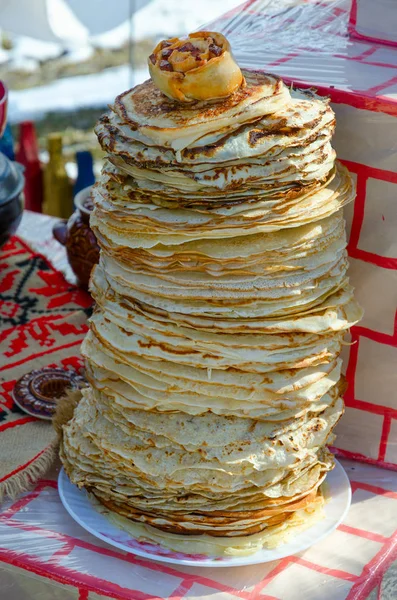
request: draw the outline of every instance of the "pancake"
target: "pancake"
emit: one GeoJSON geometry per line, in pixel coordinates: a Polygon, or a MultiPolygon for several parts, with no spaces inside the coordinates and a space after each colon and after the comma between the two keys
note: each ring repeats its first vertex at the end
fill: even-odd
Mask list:
{"type": "Polygon", "coordinates": [[[319,448],[341,413],[343,405],[339,399],[317,416],[307,416],[299,421],[292,419],[281,426],[239,419],[212,416],[196,417],[200,424],[191,418],[174,416],[175,422],[169,417],[158,415],[160,421],[153,421],[155,414],[147,417],[140,411],[121,411],[114,415],[112,403],[102,405],[100,399],[87,391],[76,410],[74,422],[67,426],[64,433],[64,447],[71,457],[76,451],[83,471],[67,465],[71,478],[83,484],[90,490],[95,479],[94,493],[117,512],[169,531],[189,534],[202,532],[212,536],[235,535],[249,535],[268,527],[267,520],[273,525],[275,516],[282,522],[289,514],[311,501],[327,470],[332,464],[326,454],[321,454],[319,448]],[[212,497],[218,508],[191,513],[196,504],[195,495],[203,494],[212,497]],[[106,484],[106,473],[110,468],[115,472],[116,491],[106,484]],[[100,470],[92,458],[98,450],[103,453],[100,470]],[[173,516],[172,503],[179,504],[177,522],[173,516]],[[207,472],[211,473],[211,488],[202,480],[207,472]],[[151,494],[150,509],[144,509],[147,494],[151,494]],[[168,497],[164,506],[162,496],[156,499],[162,489],[168,497]],[[183,431],[183,439],[178,436],[179,429],[183,431]],[[182,494],[186,500],[181,503],[182,494]]]}
{"type": "Polygon", "coordinates": [[[240,126],[236,132],[215,133],[202,137],[196,144],[179,151],[165,146],[149,146],[134,139],[133,134],[117,113],[113,112],[100,118],[95,130],[102,148],[110,155],[119,156],[129,162],[133,161],[140,166],[162,166],[168,169],[172,166],[190,165],[190,168],[204,169],[202,165],[219,164],[235,164],[244,160],[257,158],[264,154],[268,157],[275,157],[287,153],[287,148],[290,154],[300,152],[299,148],[323,146],[331,137],[334,131],[335,121],[332,109],[321,99],[301,90],[293,90],[291,101],[282,109],[263,117],[251,124],[240,126]]]}
{"type": "Polygon", "coordinates": [[[218,556],[244,556],[253,554],[265,547],[270,549],[288,541],[291,537],[305,530],[322,518],[323,497],[320,491],[312,503],[304,509],[298,510],[282,523],[266,529],[259,533],[248,536],[238,537],[212,537],[204,534],[187,536],[165,532],[157,527],[152,527],[121,516],[115,512],[111,512],[105,508],[103,500],[98,506],[98,510],[107,517],[118,527],[136,538],[154,543],[174,551],[188,554],[218,556]]]}
{"type": "Polygon", "coordinates": [[[218,370],[184,366],[168,361],[151,360],[140,356],[132,355],[127,356],[116,351],[91,332],[84,342],[82,350],[87,360],[87,375],[97,388],[113,398],[114,402],[122,406],[150,411],[154,409],[160,412],[182,412],[194,415],[209,412],[220,415],[237,416],[243,418],[254,417],[259,420],[281,421],[286,413],[291,416],[301,415],[326,403],[325,393],[333,395],[343,388],[343,382],[340,383],[341,363],[338,359],[318,365],[304,368],[275,371],[268,371],[264,374],[258,373],[244,373],[237,369],[218,370]]]}
{"type": "MultiPolygon", "coordinates": [[[[221,100],[216,94],[207,102],[196,99],[211,92],[211,81],[201,90],[189,84],[183,92],[179,71],[164,71],[163,56],[172,56],[172,70],[189,54],[189,79],[195,73],[190,44],[181,40],[167,40],[158,44],[152,60],[156,81],[166,83],[165,95],[150,81],[120,95],[95,127],[99,142],[107,154],[99,180],[93,188],[91,224],[101,250],[99,263],[93,271],[89,288],[96,304],[82,348],[89,385],[69,422],[63,428],[60,456],[70,480],[90,493],[98,510],[134,536],[178,551],[215,556],[250,554],[264,547],[275,547],[321,518],[324,501],[321,485],[335,463],[328,447],[335,439],[333,431],[345,408],[342,397],[346,387],[340,358],[346,332],[363,317],[349,282],[343,207],[355,197],[355,187],[348,170],[337,161],[331,144],[336,120],[328,102],[311,91],[288,89],[277,76],[243,70],[244,81],[229,82],[233,93],[221,100]]],[[[209,64],[218,64],[205,42],[201,54],[209,64]]]]}
{"type": "Polygon", "coordinates": [[[243,124],[255,120],[263,115],[274,113],[288,103],[290,96],[288,89],[279,77],[256,71],[243,71],[247,86],[240,89],[223,101],[211,103],[201,102],[182,104],[165,97],[155,85],[149,80],[118,96],[112,109],[128,127],[132,138],[148,145],[162,144],[178,150],[183,148],[203,137],[220,129],[231,132],[243,124]]]}
{"type": "Polygon", "coordinates": [[[156,204],[145,205],[128,202],[128,183],[123,181],[120,193],[123,204],[122,210],[114,205],[114,200],[100,182],[94,189],[93,196],[96,205],[91,218],[92,226],[100,242],[102,238],[118,246],[149,248],[157,244],[172,245],[203,239],[232,238],[259,233],[265,233],[292,228],[323,220],[338,211],[355,197],[355,189],[347,170],[339,164],[328,186],[322,185],[321,190],[295,197],[287,201],[281,197],[261,200],[259,195],[254,196],[255,202],[250,203],[250,198],[240,198],[242,202],[209,210],[163,207],[156,204]]]}

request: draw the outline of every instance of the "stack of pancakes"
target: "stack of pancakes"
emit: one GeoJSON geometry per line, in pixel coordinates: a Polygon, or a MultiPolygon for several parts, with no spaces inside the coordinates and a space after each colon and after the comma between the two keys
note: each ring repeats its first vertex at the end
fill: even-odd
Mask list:
{"type": "Polygon", "coordinates": [[[97,306],[83,348],[90,385],[64,431],[61,456],[71,481],[93,493],[116,517],[118,523],[138,537],[159,542],[173,549],[210,554],[241,554],[281,543],[293,532],[308,526],[320,516],[323,500],[319,486],[334,463],[327,446],[334,438],[332,431],[343,411],[340,351],[346,330],[362,317],[347,278],[346,242],[342,207],[354,198],[354,188],[347,170],[336,162],[331,143],[335,122],[331,107],[312,92],[290,91],[278,77],[255,72],[245,72],[246,86],[221,102],[182,104],[167,98],[149,81],[119,96],[109,114],[100,119],[95,131],[107,156],[102,175],[93,192],[95,207],[90,221],[101,247],[101,262],[92,275],[91,290],[97,306]]]}

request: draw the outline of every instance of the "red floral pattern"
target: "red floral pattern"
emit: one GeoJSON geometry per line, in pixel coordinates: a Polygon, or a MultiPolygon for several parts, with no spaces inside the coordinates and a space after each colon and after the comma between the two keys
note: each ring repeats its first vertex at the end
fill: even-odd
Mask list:
{"type": "MultiPolygon", "coordinates": [[[[87,293],[68,283],[61,274],[54,269],[43,256],[34,252],[15,236],[0,250],[0,451],[2,430],[15,432],[15,443],[18,443],[19,435],[28,436],[30,427],[35,424],[35,419],[28,419],[13,402],[12,391],[16,381],[27,372],[45,366],[59,367],[79,371],[83,368],[83,362],[80,352],[80,345],[88,329],[86,321],[93,301],[87,293]]],[[[48,431],[43,442],[43,450],[48,444],[48,431]]]]}

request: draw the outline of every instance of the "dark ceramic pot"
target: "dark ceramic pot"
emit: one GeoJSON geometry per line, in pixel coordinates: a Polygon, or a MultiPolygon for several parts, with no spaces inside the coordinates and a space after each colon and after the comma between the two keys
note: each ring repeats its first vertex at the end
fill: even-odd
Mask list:
{"type": "Polygon", "coordinates": [[[87,290],[92,267],[99,262],[99,248],[94,234],[90,227],[89,222],[90,213],[92,209],[92,203],[90,198],[91,186],[82,190],[76,195],[75,200],[76,210],[67,222],[57,223],[53,229],[53,235],[60,243],[66,247],[67,255],[69,263],[81,287],[87,290]]]}
{"type": "Polygon", "coordinates": [[[14,234],[21,220],[23,210],[22,193],[24,185],[23,167],[19,164],[11,161],[0,152],[0,247],[4,245],[10,236],[14,234]]]}

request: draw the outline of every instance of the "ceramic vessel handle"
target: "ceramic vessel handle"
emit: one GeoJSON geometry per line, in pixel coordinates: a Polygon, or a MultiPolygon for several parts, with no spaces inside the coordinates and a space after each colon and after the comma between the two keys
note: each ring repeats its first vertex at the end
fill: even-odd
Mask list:
{"type": "Polygon", "coordinates": [[[53,228],[53,235],[58,242],[65,246],[66,245],[67,237],[67,222],[65,219],[65,221],[55,224],[53,228]]]}

